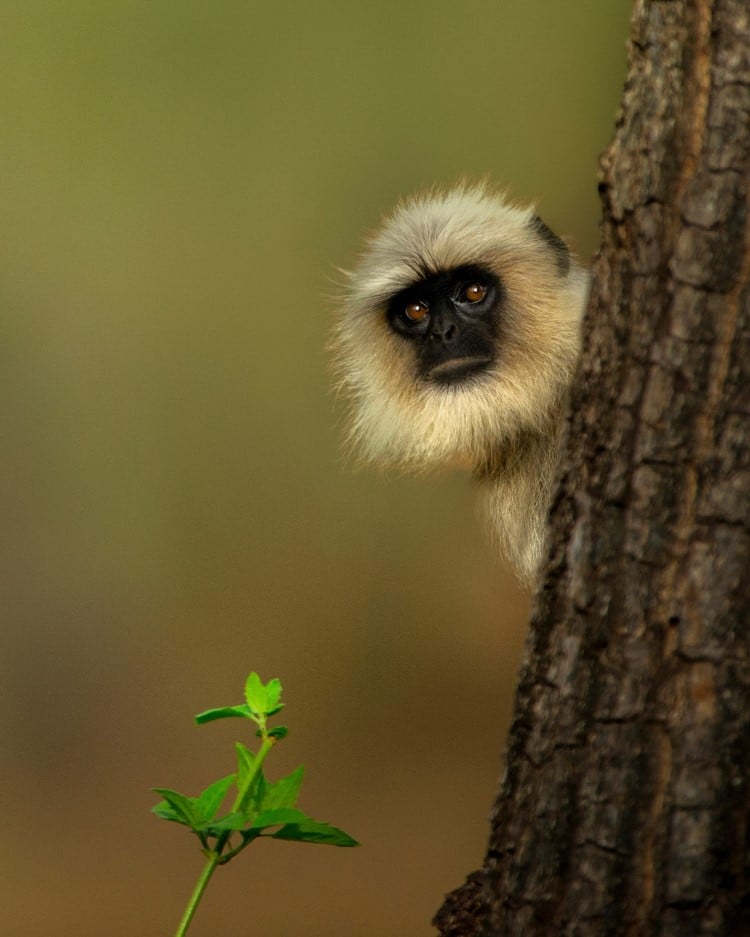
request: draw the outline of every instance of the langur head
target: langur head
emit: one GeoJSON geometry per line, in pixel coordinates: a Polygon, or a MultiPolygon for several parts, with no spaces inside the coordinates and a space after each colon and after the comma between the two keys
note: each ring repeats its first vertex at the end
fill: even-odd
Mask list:
{"type": "MultiPolygon", "coordinates": [[[[529,496],[546,511],[551,462],[556,455],[562,414],[579,353],[579,327],[589,279],[564,242],[546,226],[533,209],[516,207],[483,186],[427,193],[400,204],[368,240],[347,281],[333,336],[334,365],[339,384],[350,402],[350,441],[364,460],[418,468],[461,462],[509,494],[509,481],[518,489],[518,472],[536,473],[526,454],[545,461],[535,469],[539,482],[529,496]]],[[[494,524],[505,537],[502,519],[494,524]]],[[[491,512],[498,513],[498,497],[491,512]]]]}

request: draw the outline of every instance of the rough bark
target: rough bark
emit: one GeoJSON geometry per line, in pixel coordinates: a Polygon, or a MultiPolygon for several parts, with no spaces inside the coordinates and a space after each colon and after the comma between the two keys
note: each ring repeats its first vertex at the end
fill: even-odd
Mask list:
{"type": "Polygon", "coordinates": [[[614,141],[602,159],[603,244],[595,265],[581,371],[572,400],[558,493],[552,509],[550,558],[533,613],[508,747],[506,772],[492,816],[486,865],[448,898],[434,921],[443,937],[482,935],[750,935],[750,266],[750,3],[746,0],[636,0],[632,23],[628,76],[614,141]]]}

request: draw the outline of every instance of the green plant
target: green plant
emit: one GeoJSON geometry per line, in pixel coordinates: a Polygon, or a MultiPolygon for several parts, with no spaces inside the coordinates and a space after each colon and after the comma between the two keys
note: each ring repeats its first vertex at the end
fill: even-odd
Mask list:
{"type": "Polygon", "coordinates": [[[189,797],[171,789],[157,788],[152,789],[164,799],[152,809],[156,815],[166,820],[184,825],[198,837],[207,860],[185,909],[174,937],[184,937],[210,879],[217,867],[230,861],[251,843],[262,837],[339,846],[358,846],[358,842],[340,829],[312,819],[296,807],[304,773],[303,765],[273,784],[264,777],[262,766],[272,747],[289,733],[286,727],[267,729],[267,719],[280,711],[284,705],[280,700],[282,688],[279,679],[272,679],[265,686],[254,671],[246,679],[244,704],[207,710],[194,717],[198,725],[233,716],[248,719],[257,725],[256,736],[261,740],[257,752],[252,752],[241,743],[236,743],[237,771],[212,783],[196,797],[189,797]],[[231,787],[236,786],[237,792],[229,812],[218,816],[221,806],[231,787]]]}

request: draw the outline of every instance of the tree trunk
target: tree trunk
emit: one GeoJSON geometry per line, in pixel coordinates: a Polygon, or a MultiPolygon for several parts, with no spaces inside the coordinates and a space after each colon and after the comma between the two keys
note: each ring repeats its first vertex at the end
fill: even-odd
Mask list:
{"type": "Polygon", "coordinates": [[[632,24],[628,76],[614,141],[602,159],[603,244],[595,265],[581,370],[573,396],[557,497],[552,507],[550,556],[544,582],[536,598],[508,748],[506,772],[492,816],[490,844],[484,867],[448,898],[434,921],[443,937],[594,935],[750,935],[750,204],[750,2],[746,0],[636,0],[632,24]]]}

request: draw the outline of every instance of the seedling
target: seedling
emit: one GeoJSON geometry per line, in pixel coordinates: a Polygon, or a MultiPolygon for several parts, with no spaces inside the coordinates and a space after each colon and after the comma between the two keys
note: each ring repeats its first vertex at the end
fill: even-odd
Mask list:
{"type": "Polygon", "coordinates": [[[184,825],[198,837],[207,860],[185,909],[174,937],[184,937],[214,871],[234,858],[250,844],[261,837],[347,847],[360,844],[341,829],[312,819],[296,807],[304,773],[303,766],[275,782],[267,781],[261,768],[272,747],[288,735],[287,727],[267,728],[267,719],[277,714],[284,706],[280,701],[282,689],[279,679],[272,679],[265,686],[254,671],[246,679],[244,704],[207,710],[197,715],[194,720],[200,725],[220,719],[237,717],[251,720],[257,727],[255,734],[261,741],[255,753],[240,742],[236,743],[237,771],[212,783],[196,797],[189,797],[171,789],[157,788],[152,789],[164,799],[152,809],[156,815],[166,820],[184,825]],[[232,787],[238,790],[228,813],[219,814],[223,801],[232,787]]]}

